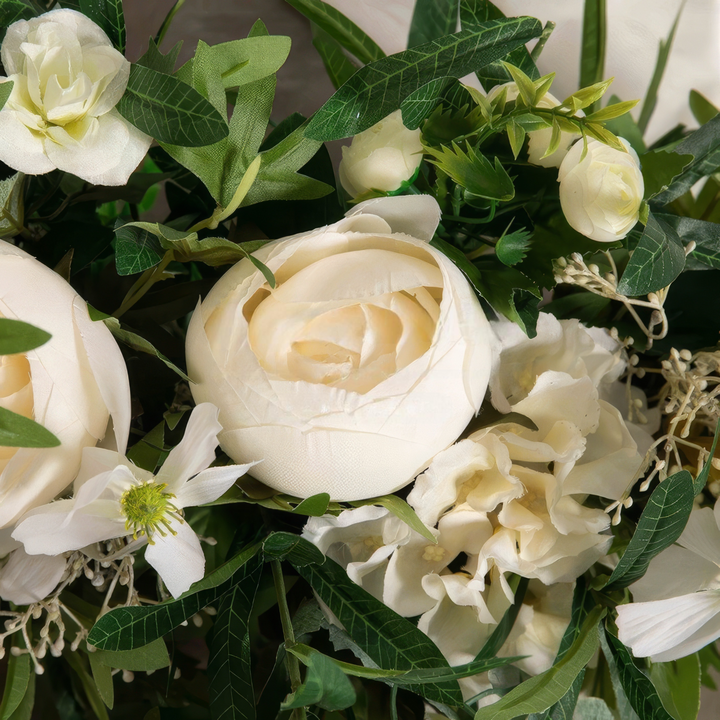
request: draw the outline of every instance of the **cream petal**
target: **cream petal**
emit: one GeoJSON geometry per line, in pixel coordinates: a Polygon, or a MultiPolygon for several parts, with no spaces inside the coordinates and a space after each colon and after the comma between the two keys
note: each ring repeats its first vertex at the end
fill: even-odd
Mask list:
{"type": "Polygon", "coordinates": [[[29,555],[19,548],[11,554],[7,563],[0,571],[0,596],[5,600],[21,606],[41,601],[48,596],[61,580],[66,568],[66,558],[61,556],[29,555]]]}
{"type": "Polygon", "coordinates": [[[359,203],[346,214],[347,217],[354,217],[361,214],[369,214],[381,217],[388,223],[393,233],[400,233],[429,242],[433,236],[440,220],[440,208],[435,199],[428,195],[410,195],[387,198],[376,198],[359,203]]]}
{"type": "Polygon", "coordinates": [[[171,528],[175,533],[162,536],[157,532],[153,537],[153,544],[148,544],[145,555],[146,560],[159,574],[170,593],[176,598],[188,590],[192,584],[202,579],[204,575],[205,561],[199,539],[187,522],[180,522],[174,521],[171,528]]]}
{"type": "Polygon", "coordinates": [[[12,168],[21,172],[32,175],[43,174],[54,170],[56,166],[46,155],[44,142],[41,136],[30,131],[20,119],[18,113],[10,109],[4,108],[0,113],[0,160],[12,168]]]}

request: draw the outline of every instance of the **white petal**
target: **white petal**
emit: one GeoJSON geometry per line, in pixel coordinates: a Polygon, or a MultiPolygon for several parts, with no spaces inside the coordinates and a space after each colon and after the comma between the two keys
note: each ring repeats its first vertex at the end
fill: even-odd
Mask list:
{"type": "Polygon", "coordinates": [[[0,160],[12,168],[24,173],[34,175],[47,173],[55,169],[55,164],[47,157],[43,139],[38,135],[31,132],[20,120],[16,111],[5,108],[0,112],[0,160]]]}
{"type": "Polygon", "coordinates": [[[66,559],[62,556],[51,557],[43,555],[29,556],[21,548],[12,553],[7,563],[0,571],[0,597],[17,605],[26,605],[43,600],[57,585],[65,571],[66,559]]]}
{"type": "Polygon", "coordinates": [[[262,461],[241,465],[237,465],[209,468],[201,472],[185,484],[177,491],[175,504],[180,508],[201,505],[214,501],[230,488],[236,480],[245,474],[252,467],[262,461]]]}
{"type": "Polygon", "coordinates": [[[153,544],[148,544],[145,556],[146,560],[153,566],[160,576],[171,594],[176,598],[189,589],[192,584],[202,579],[204,574],[205,560],[198,537],[187,522],[172,521],[172,529],[177,533],[174,535],[168,534],[164,537],[157,533],[153,535],[153,544]]]}
{"type": "Polygon", "coordinates": [[[170,452],[161,469],[156,476],[157,482],[167,484],[167,491],[178,495],[183,485],[193,476],[209,467],[215,458],[215,449],[218,445],[217,434],[223,429],[218,420],[218,409],[210,403],[203,403],[196,406],[191,413],[184,435],[180,443],[170,452]]]}
{"type": "Polygon", "coordinates": [[[403,233],[412,237],[427,241],[431,240],[440,221],[440,208],[436,200],[431,195],[409,195],[374,199],[362,202],[346,213],[346,217],[352,217],[365,213],[381,217],[390,225],[392,233],[403,233]]]}

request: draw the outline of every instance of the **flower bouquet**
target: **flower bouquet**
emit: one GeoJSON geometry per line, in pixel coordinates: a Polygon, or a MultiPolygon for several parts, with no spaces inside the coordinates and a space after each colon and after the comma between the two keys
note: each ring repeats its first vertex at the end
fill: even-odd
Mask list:
{"type": "Polygon", "coordinates": [[[714,104],[685,78],[678,125],[660,90],[676,33],[699,12],[676,8],[652,56],[641,103],[605,74],[620,53],[604,3],[593,0],[538,21],[530,3],[460,0],[372,3],[287,0],[312,23],[313,43],[336,90],[311,116],[273,114],[277,73],[289,57],[290,38],[272,34],[261,20],[229,43],[199,43],[183,64],[165,39],[185,0],[177,0],[136,63],[125,59],[126,29],[121,0],[0,0],[0,512],[1,720],[162,719],[471,720],[692,720],[700,716],[701,685],[714,689],[720,653],[720,462],[714,458],[720,414],[720,118],[714,104]],[[555,77],[572,60],[552,43],[574,32],[579,82],[555,77]],[[346,140],[337,165],[331,140],[346,140]]]}

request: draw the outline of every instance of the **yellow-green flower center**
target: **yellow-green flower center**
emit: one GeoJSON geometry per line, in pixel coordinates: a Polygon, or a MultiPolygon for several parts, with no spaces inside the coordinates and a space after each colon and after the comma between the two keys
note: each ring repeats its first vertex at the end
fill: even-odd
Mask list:
{"type": "Polygon", "coordinates": [[[178,534],[171,526],[171,519],[183,522],[179,509],[170,501],[176,496],[171,493],[165,492],[166,484],[158,484],[153,479],[142,484],[133,486],[122,494],[121,501],[122,511],[126,518],[125,528],[137,539],[138,535],[147,535],[149,544],[153,544],[152,534],[157,532],[164,537],[168,531],[172,535],[178,534]]]}

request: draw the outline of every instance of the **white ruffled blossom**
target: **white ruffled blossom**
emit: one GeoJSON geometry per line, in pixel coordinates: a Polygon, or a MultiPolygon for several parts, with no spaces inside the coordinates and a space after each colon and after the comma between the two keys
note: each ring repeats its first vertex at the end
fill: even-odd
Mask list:
{"type": "Polygon", "coordinates": [[[0,160],[16,170],[28,174],[42,174],[59,168],[95,185],[124,185],[132,172],[145,156],[152,139],[124,119],[115,109],[127,86],[130,63],[117,51],[101,28],[80,12],[69,9],[57,9],[32,19],[17,21],[8,27],[1,49],[2,62],[8,76],[0,82],[14,82],[11,94],[0,113],[0,160]]]}
{"type": "Polygon", "coordinates": [[[271,487],[302,498],[326,491],[333,499],[351,501],[390,493],[405,485],[426,468],[434,455],[454,442],[481,405],[486,390],[496,342],[472,288],[454,264],[429,244],[440,218],[440,207],[430,195],[377,198],[360,204],[334,225],[269,243],[254,254],[274,273],[278,285],[272,290],[261,273],[249,260],[242,260],[223,276],[192,316],[185,348],[195,401],[211,401],[220,408],[222,448],[238,463],[261,456],[265,458],[252,474],[271,487]]]}
{"type": "Polygon", "coordinates": [[[119,453],[92,447],[85,451],[72,499],[60,500],[32,510],[20,520],[12,537],[22,543],[28,555],[55,555],[131,534],[135,537],[144,536],[148,543],[145,558],[156,570],[173,596],[177,597],[203,577],[205,561],[198,537],[182,516],[183,508],[213,502],[255,463],[209,468],[214,459],[220,425],[217,420],[218,409],[210,404],[201,404],[193,410],[183,439],[169,454],[156,476],[135,466],[119,453]]]}
{"type": "Polygon", "coordinates": [[[685,529],[675,545],[668,548],[652,560],[646,574],[630,587],[635,602],[619,606],[617,622],[619,639],[632,650],[636,657],[651,657],[653,662],[668,662],[692,654],[720,637],[720,500],[713,508],[694,509],[685,529]]]}
{"type": "Polygon", "coordinates": [[[62,444],[51,449],[0,447],[0,528],[9,527],[26,511],[51,500],[71,483],[77,474],[84,448],[94,446],[102,440],[124,452],[128,436],[131,416],[130,388],[124,358],[115,340],[105,324],[90,320],[86,304],[60,275],[13,245],[0,240],[0,317],[23,321],[49,332],[52,337],[47,343],[27,352],[0,357],[0,406],[33,419],[55,434],[62,444]]]}
{"type": "Polygon", "coordinates": [[[342,147],[342,158],[339,168],[339,178],[344,189],[354,198],[372,190],[392,192],[400,189],[402,185],[413,178],[423,158],[423,149],[420,129],[410,130],[403,124],[401,111],[397,110],[368,129],[354,136],[350,145],[342,147]]]}
{"type": "Polygon", "coordinates": [[[644,183],[637,154],[623,138],[619,141],[625,146],[626,152],[621,151],[594,139],[588,140],[586,156],[582,158],[584,147],[583,141],[577,141],[562,161],[558,173],[560,203],[566,219],[573,228],[590,239],[600,242],[614,242],[625,237],[638,221],[644,194],[644,183]]]}

